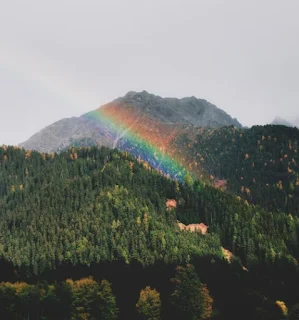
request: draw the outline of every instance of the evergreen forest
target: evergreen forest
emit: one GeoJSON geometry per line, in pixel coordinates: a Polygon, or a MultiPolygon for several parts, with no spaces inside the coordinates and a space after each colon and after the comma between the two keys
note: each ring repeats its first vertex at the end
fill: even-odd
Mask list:
{"type": "MultiPolygon", "coordinates": [[[[4,319],[220,319],[298,319],[299,275],[298,271],[299,241],[297,144],[298,130],[270,126],[264,128],[256,127],[240,133],[235,128],[227,127],[209,132],[209,140],[200,135],[190,152],[197,152],[204,160],[204,165],[209,175],[227,180],[226,190],[186,175],[184,181],[169,179],[146,163],[137,160],[128,153],[102,147],[73,147],[58,153],[47,154],[6,146],[0,147],[0,313],[4,319]],[[208,226],[208,232],[181,230],[179,223],[187,225],[201,223],[208,226]],[[173,208],[166,205],[172,198],[176,204],[173,208]]],[[[184,143],[188,143],[188,137],[182,137],[184,143]]]]}

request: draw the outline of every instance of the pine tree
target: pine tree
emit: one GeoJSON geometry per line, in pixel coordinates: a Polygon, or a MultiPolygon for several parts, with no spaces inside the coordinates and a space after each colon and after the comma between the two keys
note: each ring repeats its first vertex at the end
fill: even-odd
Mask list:
{"type": "Polygon", "coordinates": [[[97,319],[108,320],[113,320],[117,319],[119,311],[116,304],[116,300],[114,295],[113,294],[110,283],[106,280],[102,280],[99,287],[99,292],[98,292],[96,301],[97,305],[97,309],[96,316],[97,314],[97,319]]]}
{"type": "Polygon", "coordinates": [[[172,280],[174,285],[174,289],[171,295],[171,302],[175,307],[177,311],[179,316],[178,318],[193,320],[209,319],[211,316],[213,299],[209,295],[207,288],[201,282],[193,266],[189,264],[185,266],[187,267],[178,266],[176,270],[175,276],[172,280]]]}

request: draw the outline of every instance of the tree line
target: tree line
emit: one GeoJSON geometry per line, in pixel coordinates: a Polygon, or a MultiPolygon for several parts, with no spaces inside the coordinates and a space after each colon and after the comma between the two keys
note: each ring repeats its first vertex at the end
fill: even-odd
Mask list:
{"type": "MultiPolygon", "coordinates": [[[[167,306],[173,287],[169,282],[169,278],[175,278],[176,266],[193,264],[197,274],[207,286],[214,301],[213,311],[225,317],[249,319],[252,314],[256,320],[267,314],[270,320],[280,310],[275,301],[282,301],[288,306],[294,306],[299,300],[299,295],[295,289],[298,284],[298,218],[295,214],[273,211],[249,201],[243,197],[228,193],[187,176],[184,182],[169,179],[147,165],[131,157],[128,153],[106,148],[72,148],[60,153],[46,154],[3,146],[0,151],[0,248],[1,280],[6,282],[25,281],[34,286],[43,279],[51,283],[66,280],[73,272],[77,281],[91,274],[100,282],[105,279],[111,282],[116,294],[116,301],[119,306],[119,318],[126,319],[127,314],[134,314],[141,289],[145,290],[141,297],[145,301],[150,292],[157,297],[158,293],[150,291],[156,289],[160,295],[162,319],[168,319],[164,309],[177,310],[167,306]],[[198,232],[181,231],[177,221],[185,223],[205,223],[209,228],[206,236],[198,232]],[[221,246],[229,250],[233,255],[230,263],[226,260],[221,246]],[[175,199],[178,207],[170,209],[166,207],[167,199],[175,199]],[[126,309],[127,300],[131,306],[126,309]]],[[[142,302],[137,309],[147,311],[149,302],[142,302]]],[[[188,301],[193,302],[186,287],[182,287],[188,301]]]]}

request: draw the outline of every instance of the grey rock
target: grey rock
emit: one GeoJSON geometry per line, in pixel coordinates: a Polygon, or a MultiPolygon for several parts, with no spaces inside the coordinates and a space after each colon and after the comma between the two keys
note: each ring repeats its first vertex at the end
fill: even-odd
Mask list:
{"type": "MultiPolygon", "coordinates": [[[[145,115],[153,119],[158,122],[171,125],[189,125],[197,127],[216,127],[232,125],[236,127],[243,127],[237,120],[230,117],[227,113],[205,100],[192,97],[188,97],[180,99],[174,98],[163,98],[149,93],[145,91],[139,92],[130,91],[123,97],[119,98],[102,107],[108,108],[113,105],[121,108],[133,108],[140,115],[145,115]]],[[[101,122],[101,119],[93,120],[95,113],[99,114],[96,110],[79,117],[75,117],[61,120],[50,125],[35,134],[28,140],[20,144],[21,147],[42,152],[55,152],[70,146],[75,141],[92,141],[98,145],[104,145],[110,147],[116,146],[114,142],[117,137],[115,126],[112,131],[113,124],[107,125],[105,121],[101,122]]]]}
{"type": "Polygon", "coordinates": [[[203,99],[198,99],[193,96],[180,99],[174,98],[163,98],[159,96],[156,96],[145,91],[139,92],[140,93],[131,91],[127,93],[124,97],[114,100],[111,104],[131,105],[140,111],[145,113],[151,117],[165,123],[174,124],[190,124],[199,127],[217,127],[231,125],[238,127],[243,127],[237,120],[232,118],[225,112],[214,105],[203,99]]]}

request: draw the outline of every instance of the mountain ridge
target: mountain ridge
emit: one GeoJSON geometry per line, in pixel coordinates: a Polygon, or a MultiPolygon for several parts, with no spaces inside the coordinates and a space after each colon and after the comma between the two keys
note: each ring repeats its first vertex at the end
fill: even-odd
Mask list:
{"type": "Polygon", "coordinates": [[[279,116],[276,116],[271,123],[271,124],[276,125],[284,125],[290,127],[295,127],[299,128],[299,118],[296,119],[292,121],[289,121],[279,116]]]}
{"type": "Polygon", "coordinates": [[[164,98],[149,93],[145,91],[140,92],[130,91],[124,96],[117,99],[79,117],[65,118],[51,124],[35,134],[26,141],[18,146],[28,149],[33,149],[42,152],[54,152],[69,144],[71,140],[76,140],[84,138],[95,138],[100,145],[105,145],[113,148],[113,144],[102,131],[111,130],[101,122],[102,127],[94,126],[94,122],[90,118],[94,117],[95,112],[99,112],[98,119],[100,123],[102,112],[112,107],[117,107],[118,112],[126,112],[127,107],[131,107],[131,109],[135,111],[135,115],[148,117],[162,124],[170,125],[175,124],[179,125],[182,124],[192,125],[198,127],[219,127],[227,125],[233,125],[237,127],[243,127],[240,123],[225,112],[214,105],[204,100],[193,97],[177,98],[164,98]]]}
{"type": "MultiPolygon", "coordinates": [[[[213,116],[213,112],[217,112],[224,117],[223,122],[219,122],[218,125],[228,125],[232,124],[238,127],[242,126],[236,119],[229,116],[226,112],[204,99],[197,98],[193,96],[180,98],[166,97],[162,98],[161,96],[155,95],[144,90],[140,92],[129,91],[125,96],[118,98],[107,104],[103,107],[113,104],[128,104],[142,108],[142,111],[148,111],[153,110],[159,112],[156,114],[151,114],[151,116],[165,123],[183,123],[192,124],[196,126],[217,126],[217,122],[215,119],[215,123],[198,122],[193,118],[188,118],[181,113],[182,111],[189,112],[193,115],[192,110],[187,110],[187,108],[193,107],[197,112],[196,116],[213,116]],[[168,117],[163,117],[164,113],[168,117]],[[183,107],[183,111],[179,109],[183,107]],[[208,112],[208,115],[205,115],[208,112]]],[[[205,117],[203,120],[208,121],[205,117]]]]}

